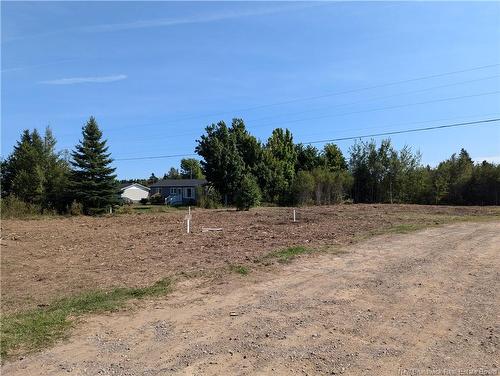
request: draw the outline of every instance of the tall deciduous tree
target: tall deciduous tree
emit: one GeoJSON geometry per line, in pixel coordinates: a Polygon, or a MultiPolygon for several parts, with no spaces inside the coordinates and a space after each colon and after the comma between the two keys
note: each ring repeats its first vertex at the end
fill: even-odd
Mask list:
{"type": "Polygon", "coordinates": [[[114,173],[115,168],[111,167],[112,160],[106,144],[106,140],[102,140],[102,134],[94,117],[90,118],[82,130],[83,138],[72,153],[72,159],[71,163],[73,167],[71,178],[71,184],[74,198],[83,205],[84,212],[87,214],[96,214],[105,212],[107,209],[117,203],[117,187],[114,173]]]}
{"type": "Polygon", "coordinates": [[[266,196],[269,201],[285,204],[292,202],[291,186],[295,176],[295,168],[297,160],[297,153],[296,148],[293,142],[293,137],[290,131],[278,128],[273,130],[272,134],[264,148],[263,178],[260,179],[265,189],[266,196]]]}
{"type": "Polygon", "coordinates": [[[201,136],[197,143],[195,150],[203,159],[201,163],[204,174],[209,182],[214,186],[224,199],[226,204],[232,202],[236,193],[240,186],[245,170],[245,165],[243,159],[238,150],[236,138],[223,121],[206,127],[206,133],[201,136]]]}
{"type": "Polygon", "coordinates": [[[182,159],[180,165],[182,178],[189,179],[203,179],[204,177],[201,166],[199,160],[192,158],[184,158],[186,159],[182,159]]]}

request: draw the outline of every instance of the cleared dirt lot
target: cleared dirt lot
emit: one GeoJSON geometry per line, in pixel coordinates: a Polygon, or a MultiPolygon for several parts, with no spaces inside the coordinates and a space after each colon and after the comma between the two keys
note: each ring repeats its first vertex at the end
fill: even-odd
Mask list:
{"type": "Polygon", "coordinates": [[[87,318],[68,342],[46,351],[6,365],[3,370],[5,375],[172,375],[289,375],[344,374],[353,375],[498,374],[499,314],[500,222],[460,223],[409,234],[384,235],[345,247],[342,254],[325,253],[305,257],[281,268],[246,277],[232,275],[216,287],[193,286],[194,280],[186,281],[167,299],[148,303],[141,310],[87,318]]]}
{"type": "Polygon", "coordinates": [[[230,265],[242,264],[251,266],[263,256],[274,250],[293,245],[304,245],[311,247],[346,245],[364,235],[404,225],[414,226],[443,223],[472,216],[499,215],[499,208],[413,206],[409,205],[342,205],[336,206],[302,208],[298,210],[298,222],[293,224],[291,208],[261,208],[245,212],[229,210],[193,210],[193,234],[185,234],[183,219],[186,212],[180,211],[156,215],[125,215],[103,218],[80,217],[36,220],[2,220],[1,225],[2,232],[1,275],[3,313],[50,303],[52,299],[89,289],[117,286],[140,286],[147,285],[167,276],[191,275],[216,275],[226,271],[230,265]],[[223,232],[201,232],[202,227],[223,227],[223,232]]]}

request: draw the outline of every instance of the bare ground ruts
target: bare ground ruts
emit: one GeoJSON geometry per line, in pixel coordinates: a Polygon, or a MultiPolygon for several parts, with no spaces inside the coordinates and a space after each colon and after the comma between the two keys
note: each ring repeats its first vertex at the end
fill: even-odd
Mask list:
{"type": "Polygon", "coordinates": [[[69,341],[54,348],[4,366],[4,375],[242,375],[294,374],[301,375],[333,374],[364,375],[428,374],[442,370],[487,370],[494,373],[498,366],[499,320],[500,222],[484,223],[461,223],[404,235],[386,235],[346,247],[347,253],[307,256],[286,266],[278,274],[258,273],[250,278],[232,276],[217,288],[183,285],[166,300],[153,302],[141,310],[87,318],[69,341]]]}
{"type": "Polygon", "coordinates": [[[305,245],[310,247],[347,245],[362,235],[404,224],[419,226],[445,222],[467,216],[499,215],[499,208],[423,206],[411,205],[338,205],[332,206],[299,208],[298,213],[299,223],[292,223],[292,208],[260,208],[245,212],[221,210],[193,210],[193,233],[189,235],[184,232],[184,211],[154,215],[125,215],[103,218],[76,217],[35,220],[2,220],[1,262],[2,312],[7,313],[48,304],[54,299],[92,289],[105,289],[115,287],[133,287],[150,285],[160,279],[184,272],[189,274],[214,273],[235,264],[243,264],[251,267],[254,261],[275,250],[292,245],[305,245]],[[201,227],[223,227],[223,232],[201,233],[201,227]]]}

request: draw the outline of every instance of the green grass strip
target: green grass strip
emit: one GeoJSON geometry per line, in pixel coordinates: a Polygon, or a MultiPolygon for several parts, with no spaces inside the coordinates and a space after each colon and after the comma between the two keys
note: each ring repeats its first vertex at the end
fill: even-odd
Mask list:
{"type": "Polygon", "coordinates": [[[309,248],[302,246],[293,246],[281,250],[275,251],[271,253],[266,256],[268,258],[274,258],[278,259],[279,262],[287,262],[291,260],[297,256],[302,254],[311,253],[315,251],[314,249],[309,248]]]}
{"type": "Polygon", "coordinates": [[[248,275],[250,271],[248,267],[241,265],[231,265],[230,267],[231,271],[232,271],[239,274],[244,275],[248,275]]]}
{"type": "Polygon", "coordinates": [[[35,351],[52,344],[59,339],[65,337],[67,331],[72,325],[72,318],[88,313],[108,312],[123,307],[128,300],[163,295],[169,292],[171,288],[171,280],[163,279],[150,286],[139,288],[118,288],[108,291],[92,291],[54,301],[49,306],[15,314],[2,316],[1,321],[1,338],[0,343],[2,361],[20,348],[23,352],[35,351]]]}

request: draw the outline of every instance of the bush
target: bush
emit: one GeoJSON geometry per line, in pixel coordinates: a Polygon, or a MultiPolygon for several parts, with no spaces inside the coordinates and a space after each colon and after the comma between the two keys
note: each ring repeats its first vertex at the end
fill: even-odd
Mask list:
{"type": "Polygon", "coordinates": [[[312,201],[312,197],[315,187],[315,180],[313,175],[308,171],[299,171],[296,176],[292,185],[292,189],[293,197],[294,202],[300,205],[304,205],[309,203],[312,201]]]}
{"type": "Polygon", "coordinates": [[[257,206],[259,205],[261,198],[261,192],[255,178],[252,175],[248,174],[244,176],[244,177],[240,185],[238,192],[236,193],[235,202],[238,210],[249,210],[250,207],[257,206]]]}
{"type": "Polygon", "coordinates": [[[315,181],[314,196],[316,205],[327,205],[342,202],[352,185],[352,179],[350,175],[347,171],[335,171],[333,172],[327,169],[321,168],[315,168],[312,172],[315,181]]]}
{"type": "Polygon", "coordinates": [[[10,195],[6,197],[1,199],[0,204],[0,210],[1,218],[27,218],[42,215],[42,206],[25,202],[13,195],[10,195]]]}
{"type": "Polygon", "coordinates": [[[69,213],[72,215],[82,215],[83,213],[83,205],[75,200],[75,201],[72,202],[69,209],[69,213]]]}
{"type": "Polygon", "coordinates": [[[151,204],[156,205],[160,205],[165,204],[165,200],[163,196],[159,193],[154,193],[156,194],[151,195],[149,199],[151,204]]]}
{"type": "Polygon", "coordinates": [[[119,201],[120,205],[129,205],[127,206],[133,205],[134,201],[129,198],[125,197],[120,197],[119,201]]]}
{"type": "Polygon", "coordinates": [[[118,213],[123,214],[132,214],[134,212],[133,208],[129,205],[124,205],[126,206],[122,206],[119,210],[118,213]]]}
{"type": "Polygon", "coordinates": [[[197,206],[202,208],[209,209],[221,208],[221,197],[214,187],[208,186],[206,187],[197,187],[196,192],[197,202],[197,206]]]}
{"type": "Polygon", "coordinates": [[[140,204],[145,205],[147,205],[149,202],[149,198],[143,198],[141,199],[140,200],[140,204]]]}

